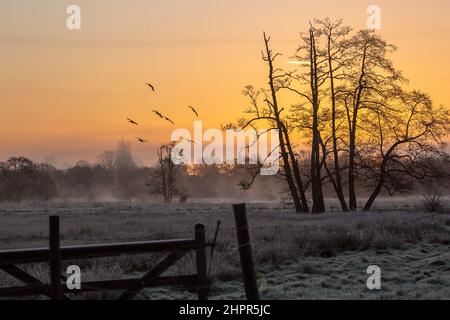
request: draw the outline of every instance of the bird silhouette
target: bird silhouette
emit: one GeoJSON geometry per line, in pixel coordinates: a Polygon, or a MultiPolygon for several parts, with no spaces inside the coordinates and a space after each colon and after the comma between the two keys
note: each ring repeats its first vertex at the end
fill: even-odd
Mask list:
{"type": "Polygon", "coordinates": [[[152,112],[158,116],[158,117],[171,123],[174,124],[174,122],[170,119],[162,114],[158,111],[156,110],[152,110],[152,112]]]}
{"type": "Polygon", "coordinates": [[[146,83],[147,86],[154,92],[155,92],[155,89],[153,85],[149,83],[146,83]]]}
{"type": "Polygon", "coordinates": [[[152,112],[156,114],[158,117],[163,118],[163,115],[159,112],[155,110],[152,110],[152,112]]]}
{"type": "Polygon", "coordinates": [[[138,123],[133,120],[129,118],[127,118],[128,122],[132,123],[130,124],[138,125],[138,123]]]}
{"type": "Polygon", "coordinates": [[[191,106],[188,106],[188,108],[190,108],[194,114],[198,117],[199,117],[198,112],[195,110],[196,109],[191,106]]]}
{"type": "Polygon", "coordinates": [[[163,119],[173,124],[175,123],[172,121],[172,120],[167,117],[163,116],[163,119]]]}
{"type": "Polygon", "coordinates": [[[137,137],[137,141],[138,141],[142,143],[147,143],[148,141],[139,137],[137,137]]]}

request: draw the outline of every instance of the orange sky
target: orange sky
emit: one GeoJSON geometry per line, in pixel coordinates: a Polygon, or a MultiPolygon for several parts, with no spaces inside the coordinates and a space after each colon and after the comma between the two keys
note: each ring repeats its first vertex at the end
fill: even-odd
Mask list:
{"type": "Polygon", "coordinates": [[[357,29],[366,27],[366,7],[373,2],[382,8],[382,35],[401,49],[394,57],[397,66],[411,81],[410,88],[419,88],[431,94],[436,104],[450,105],[450,18],[450,0],[388,0],[378,1],[344,0],[338,1],[318,0],[313,3],[297,0],[127,0],[44,0],[40,1],[2,0],[0,4],[0,161],[11,155],[23,155],[39,161],[54,156],[59,165],[70,164],[80,159],[94,160],[102,150],[114,149],[119,139],[131,140],[138,162],[149,164],[154,160],[155,145],[168,140],[172,129],[183,127],[191,128],[194,120],[186,105],[196,106],[206,127],[217,127],[240,116],[246,101],[240,94],[242,87],[248,84],[263,86],[266,80],[266,69],[260,58],[263,29],[271,35],[273,49],[285,54],[280,60],[281,67],[290,67],[285,63],[298,44],[298,32],[305,30],[309,19],[327,17],[344,19],[346,23],[357,29]],[[79,32],[66,30],[66,7],[70,4],[79,4],[82,14],[82,28],[79,32]],[[158,120],[150,113],[152,108],[160,109],[177,123],[174,127],[158,120]],[[130,117],[143,124],[138,127],[128,126],[124,117],[130,117]],[[155,85],[158,91],[153,95],[143,84],[148,81],[155,85]],[[152,142],[143,146],[135,142],[136,135],[152,142]]]}

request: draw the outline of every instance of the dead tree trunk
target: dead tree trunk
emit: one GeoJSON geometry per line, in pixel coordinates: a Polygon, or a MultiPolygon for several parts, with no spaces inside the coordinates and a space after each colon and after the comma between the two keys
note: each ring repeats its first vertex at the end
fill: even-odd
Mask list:
{"type": "MultiPolygon", "coordinates": [[[[287,142],[288,137],[285,132],[283,128],[284,126],[280,118],[280,113],[278,105],[277,95],[277,91],[275,87],[274,78],[274,71],[273,62],[277,55],[278,54],[273,55],[269,45],[270,38],[264,33],[264,38],[266,55],[263,59],[268,63],[269,69],[269,74],[268,76],[272,102],[268,102],[273,110],[274,115],[279,134],[279,138],[280,148],[286,178],[294,204],[296,212],[302,212],[305,210],[300,200],[299,194],[295,185],[289,160],[289,156],[287,148],[291,149],[290,143],[287,142]]],[[[301,189],[300,192],[304,192],[301,189]]]]}

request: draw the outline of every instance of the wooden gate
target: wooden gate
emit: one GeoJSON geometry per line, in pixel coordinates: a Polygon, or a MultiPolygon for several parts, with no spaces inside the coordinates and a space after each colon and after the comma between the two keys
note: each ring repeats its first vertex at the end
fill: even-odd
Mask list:
{"type": "Polygon", "coordinates": [[[48,248],[25,249],[0,251],[0,269],[22,282],[24,286],[8,287],[0,287],[0,297],[40,295],[44,295],[52,299],[69,299],[66,293],[77,293],[90,291],[123,290],[117,299],[133,299],[143,288],[163,286],[181,286],[193,288],[197,291],[199,300],[207,300],[210,286],[207,275],[207,269],[206,250],[205,231],[204,225],[198,223],[195,227],[195,237],[190,239],[177,239],[167,240],[98,244],[60,247],[59,226],[59,216],[50,216],[50,239],[48,248]],[[155,252],[167,252],[166,256],[156,265],[140,278],[116,280],[90,281],[81,283],[81,289],[70,290],[63,282],[65,280],[61,273],[61,260],[78,260],[92,258],[151,253],[155,252]],[[190,251],[195,251],[196,259],[196,274],[175,276],[160,276],[168,269],[190,251]],[[16,265],[48,262],[50,271],[50,284],[46,284],[21,269],[16,265]]]}

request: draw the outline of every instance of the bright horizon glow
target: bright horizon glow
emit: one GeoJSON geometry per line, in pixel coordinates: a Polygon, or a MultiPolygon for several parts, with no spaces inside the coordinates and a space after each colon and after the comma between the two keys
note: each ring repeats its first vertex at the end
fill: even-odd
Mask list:
{"type": "Polygon", "coordinates": [[[295,60],[290,60],[285,62],[288,64],[301,65],[309,65],[309,62],[305,61],[295,60]]]}

